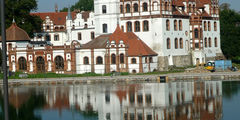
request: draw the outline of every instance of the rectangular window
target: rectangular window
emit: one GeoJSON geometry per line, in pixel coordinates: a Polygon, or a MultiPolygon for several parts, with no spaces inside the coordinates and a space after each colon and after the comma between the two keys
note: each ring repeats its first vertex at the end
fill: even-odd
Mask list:
{"type": "Polygon", "coordinates": [[[130,102],[132,105],[135,101],[135,96],[134,92],[130,92],[130,102]]]}
{"type": "Polygon", "coordinates": [[[152,100],[151,99],[151,94],[147,94],[145,95],[146,99],[146,103],[148,104],[151,104],[152,100]]]}
{"type": "Polygon", "coordinates": [[[59,41],[59,35],[54,35],[54,41],[59,41]]]}
{"type": "Polygon", "coordinates": [[[103,33],[107,33],[107,24],[104,24],[102,25],[103,29],[103,33]]]}
{"type": "Polygon", "coordinates": [[[95,33],[93,32],[91,32],[91,39],[93,40],[95,37],[95,33]]]}
{"type": "Polygon", "coordinates": [[[78,40],[82,40],[82,36],[81,33],[78,33],[78,40]]]}
{"type": "Polygon", "coordinates": [[[143,98],[142,94],[138,94],[137,98],[138,104],[142,104],[143,102],[143,98]]]}
{"type": "Polygon", "coordinates": [[[107,13],[106,5],[102,5],[102,12],[103,14],[107,13]]]}
{"type": "Polygon", "coordinates": [[[124,32],[124,26],[121,26],[122,32],[124,32]]]}
{"type": "Polygon", "coordinates": [[[105,94],[105,101],[106,103],[110,103],[110,91],[106,91],[105,94]]]}
{"type": "Polygon", "coordinates": [[[142,113],[138,113],[138,120],[143,120],[143,114],[142,113]]]}
{"type": "Polygon", "coordinates": [[[46,41],[51,41],[51,39],[50,35],[46,35],[46,41]]]}

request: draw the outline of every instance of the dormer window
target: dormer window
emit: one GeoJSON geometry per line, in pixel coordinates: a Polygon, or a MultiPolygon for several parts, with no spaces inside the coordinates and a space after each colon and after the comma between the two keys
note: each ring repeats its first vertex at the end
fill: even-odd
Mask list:
{"type": "Polygon", "coordinates": [[[115,44],[115,43],[114,39],[112,42],[111,40],[111,44],[115,44]]]}

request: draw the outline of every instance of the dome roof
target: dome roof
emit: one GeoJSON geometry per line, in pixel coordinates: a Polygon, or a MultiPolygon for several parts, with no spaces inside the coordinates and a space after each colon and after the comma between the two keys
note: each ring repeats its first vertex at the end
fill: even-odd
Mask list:
{"type": "MultiPolygon", "coordinates": [[[[15,22],[13,22],[11,26],[6,30],[6,39],[8,42],[11,41],[30,41],[30,38],[26,32],[27,31],[25,31],[17,26],[15,22]]],[[[0,39],[1,41],[1,36],[0,39]]]]}

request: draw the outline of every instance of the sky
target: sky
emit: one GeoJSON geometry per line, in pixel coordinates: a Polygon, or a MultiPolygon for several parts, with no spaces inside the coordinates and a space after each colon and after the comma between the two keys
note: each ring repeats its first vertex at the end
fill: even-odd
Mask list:
{"type": "MultiPolygon", "coordinates": [[[[69,5],[73,5],[79,0],[37,0],[38,2],[38,10],[35,12],[54,12],[55,10],[55,4],[57,4],[60,11],[63,7],[67,7],[69,5]]],[[[237,10],[235,11],[240,11],[240,6],[239,8],[240,2],[240,0],[220,0],[220,3],[225,3],[223,2],[229,3],[231,4],[231,8],[237,10]]]]}

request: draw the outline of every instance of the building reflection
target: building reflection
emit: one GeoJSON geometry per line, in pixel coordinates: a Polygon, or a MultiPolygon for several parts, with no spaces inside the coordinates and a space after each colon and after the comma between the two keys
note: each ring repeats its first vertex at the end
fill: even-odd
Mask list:
{"type": "MultiPolygon", "coordinates": [[[[50,109],[56,110],[61,113],[62,109],[67,109],[77,111],[85,115],[89,114],[93,115],[97,115],[99,120],[220,120],[222,117],[222,81],[208,81],[206,82],[185,82],[163,83],[159,83],[127,84],[113,84],[83,85],[61,86],[40,86],[35,88],[36,94],[40,93],[44,94],[46,103],[43,107],[43,110],[50,109]]],[[[11,97],[10,98],[10,103],[19,107],[21,102],[29,97],[27,96],[29,90],[25,90],[26,97],[11,97]],[[23,100],[19,99],[23,98],[23,100]]],[[[20,93],[11,92],[17,89],[26,89],[26,87],[21,88],[10,88],[10,96],[13,96],[20,93]]],[[[22,96],[23,93],[19,94],[22,96]]]]}

